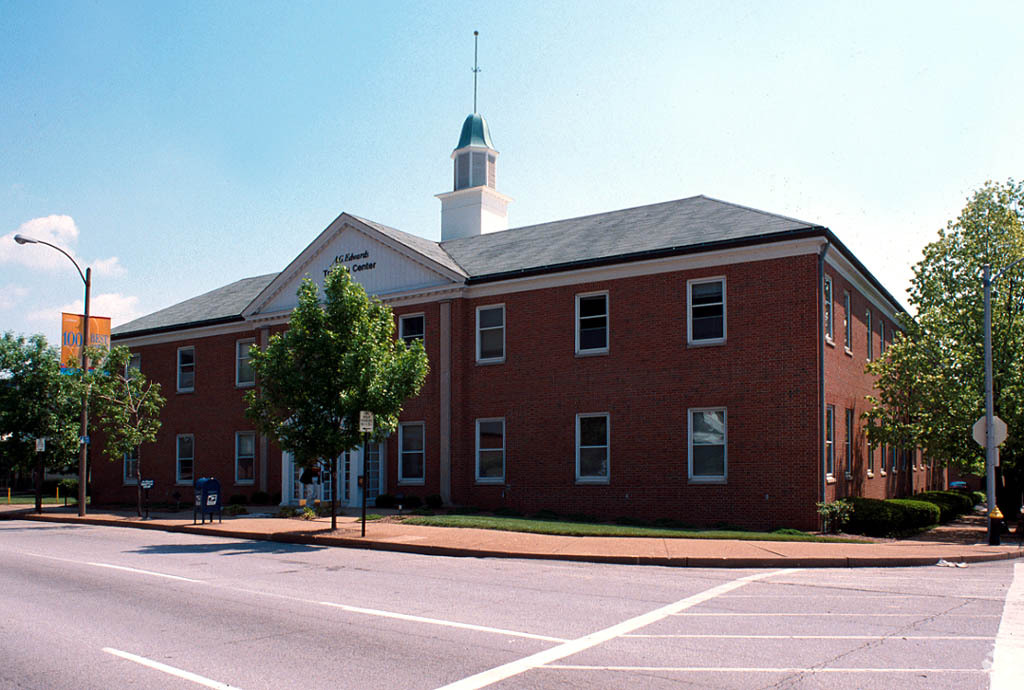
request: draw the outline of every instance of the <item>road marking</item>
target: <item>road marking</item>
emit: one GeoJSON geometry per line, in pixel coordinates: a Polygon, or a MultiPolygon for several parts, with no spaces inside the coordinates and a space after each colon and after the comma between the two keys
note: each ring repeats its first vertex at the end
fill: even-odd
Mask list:
{"type": "Polygon", "coordinates": [[[1013,578],[1006,597],[1002,619],[997,633],[993,656],[990,685],[991,690],[1018,690],[1021,686],[1021,680],[1024,676],[1024,564],[1014,564],[1013,578]]]}
{"type": "Polygon", "coordinates": [[[226,690],[236,687],[201,676],[197,674],[164,664],[150,659],[112,648],[103,648],[103,651],[113,655],[139,664],[200,685],[221,690],[226,690]]]}
{"type": "Polygon", "coordinates": [[[988,672],[982,669],[950,668],[823,668],[769,667],[765,668],[747,667],[663,667],[641,666],[597,666],[549,664],[544,669],[570,670],[622,671],[631,672],[691,672],[734,673],[804,673],[808,674],[825,673],[900,673],[905,674],[938,673],[983,674],[988,672]]]}
{"type": "Polygon", "coordinates": [[[663,639],[681,638],[692,639],[768,639],[791,640],[876,640],[880,641],[897,640],[908,640],[921,641],[936,640],[975,641],[992,641],[995,636],[947,636],[871,635],[767,635],[745,634],[633,634],[621,636],[625,638],[663,639]]]}
{"type": "Polygon", "coordinates": [[[26,555],[62,562],[112,569],[138,574],[142,574],[185,582],[204,584],[204,581],[163,573],[117,565],[97,562],[87,562],[41,554],[26,552],[22,552],[26,555]]]}
{"type": "Polygon", "coordinates": [[[750,575],[733,580],[607,628],[532,655],[474,675],[444,686],[438,690],[476,690],[591,648],[663,619],[678,612],[705,602],[730,591],[737,589],[755,581],[778,575],[793,573],[798,569],[785,569],[750,575]]]}
{"type": "Polygon", "coordinates": [[[898,613],[828,612],[784,613],[771,613],[707,612],[709,613],[701,612],[697,613],[683,613],[669,614],[684,617],[768,617],[772,618],[785,616],[792,617],[823,617],[827,616],[848,617],[869,617],[873,618],[884,617],[918,617],[932,615],[941,615],[945,618],[1000,618],[994,614],[945,614],[939,613],[931,614],[919,612],[898,613]]]}
{"type": "Polygon", "coordinates": [[[478,631],[559,643],[566,643],[566,639],[491,627],[424,617],[380,610],[357,607],[331,602],[316,602],[322,605],[341,609],[349,612],[421,623],[478,631]]]}

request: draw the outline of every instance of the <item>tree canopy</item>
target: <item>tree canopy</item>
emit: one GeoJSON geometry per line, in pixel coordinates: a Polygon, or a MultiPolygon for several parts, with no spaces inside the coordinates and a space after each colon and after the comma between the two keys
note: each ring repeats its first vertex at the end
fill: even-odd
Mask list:
{"type": "Polygon", "coordinates": [[[247,393],[247,414],[257,427],[305,467],[320,459],[331,460],[362,443],[358,425],[359,411],[371,411],[375,418],[373,438],[381,438],[395,431],[404,401],[418,393],[429,369],[421,341],[414,341],[410,346],[395,337],[395,327],[391,308],[368,296],[362,286],[353,280],[344,266],[337,266],[325,277],[322,301],[316,284],[307,277],[298,290],[298,305],[292,313],[288,330],[271,336],[265,350],[253,345],[250,352],[252,366],[257,375],[258,388],[247,393]]]}
{"type": "MultiPolygon", "coordinates": [[[[957,219],[949,222],[936,239],[923,249],[923,259],[915,266],[909,299],[917,315],[900,315],[902,332],[883,356],[868,364],[868,370],[877,375],[878,395],[869,399],[873,408],[866,414],[871,442],[922,448],[933,458],[955,464],[968,472],[979,473],[984,465],[984,451],[971,437],[971,426],[984,412],[983,296],[982,265],[989,264],[994,276],[1024,256],[1024,185],[1011,180],[1003,184],[988,182],[971,196],[957,219]]],[[[995,411],[1009,426],[1009,439],[1001,450],[1003,472],[1020,475],[1024,433],[1024,261],[1006,271],[992,286],[992,332],[995,411]]]]}

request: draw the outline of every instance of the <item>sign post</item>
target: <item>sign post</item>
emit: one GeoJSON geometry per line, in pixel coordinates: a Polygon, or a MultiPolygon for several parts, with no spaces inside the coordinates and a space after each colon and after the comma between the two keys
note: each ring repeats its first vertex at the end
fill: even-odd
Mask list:
{"type": "Polygon", "coordinates": [[[154,485],[154,480],[150,479],[143,479],[140,483],[141,488],[144,490],[145,519],[150,519],[149,508],[149,491],[154,485]]]}
{"type": "Polygon", "coordinates": [[[360,412],[359,421],[359,429],[363,436],[363,446],[361,454],[361,475],[359,481],[361,492],[361,537],[365,537],[366,523],[367,484],[366,479],[366,460],[368,436],[373,430],[374,417],[372,412],[364,410],[360,412]]]}

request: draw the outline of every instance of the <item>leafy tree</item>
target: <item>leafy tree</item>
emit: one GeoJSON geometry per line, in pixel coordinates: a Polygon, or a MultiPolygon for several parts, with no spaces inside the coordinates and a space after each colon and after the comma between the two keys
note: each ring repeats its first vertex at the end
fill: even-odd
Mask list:
{"type": "MultiPolygon", "coordinates": [[[[923,448],[933,458],[956,465],[967,472],[980,473],[984,466],[984,451],[972,440],[971,427],[984,412],[983,291],[982,266],[990,263],[993,275],[1024,256],[1024,185],[1011,180],[1003,184],[988,182],[970,198],[958,218],[939,231],[939,238],[925,247],[923,260],[915,266],[909,298],[917,316],[900,315],[902,332],[882,356],[867,366],[877,377],[878,396],[869,398],[872,408],[866,415],[871,442],[923,448]]],[[[1024,262],[1008,270],[992,287],[992,332],[995,412],[1007,422],[1010,436],[1001,453],[1001,469],[1020,482],[1024,449],[1024,262]]]]}
{"type": "MultiPolygon", "coordinates": [[[[418,393],[429,369],[421,341],[414,341],[410,347],[396,338],[392,310],[376,299],[371,299],[344,266],[337,266],[325,277],[323,302],[315,283],[307,277],[298,290],[298,305],[292,313],[288,331],[272,336],[263,352],[254,345],[249,352],[260,386],[246,395],[248,417],[301,465],[308,468],[320,458],[332,460],[363,442],[358,427],[358,412],[366,410],[374,413],[374,439],[381,438],[395,431],[404,401],[418,393]]],[[[336,514],[332,500],[332,529],[336,527],[336,514]]]]}
{"type": "Polygon", "coordinates": [[[28,338],[8,332],[0,339],[0,464],[6,472],[35,471],[36,510],[41,511],[42,493],[42,476],[45,469],[60,469],[72,462],[79,447],[81,400],[74,377],[61,375],[58,353],[49,346],[42,335],[33,335],[28,338]],[[37,454],[35,442],[39,438],[47,438],[45,451],[37,454]]]}
{"type": "MultiPolygon", "coordinates": [[[[104,432],[106,437],[104,448],[107,456],[111,461],[122,462],[125,455],[132,453],[144,443],[154,442],[162,423],[159,416],[165,402],[160,392],[160,384],[148,380],[142,372],[129,366],[131,355],[127,347],[116,347],[108,351],[93,349],[90,353],[90,360],[100,363],[85,379],[90,390],[90,400],[95,416],[94,421],[104,432]]],[[[137,501],[138,515],[142,516],[142,479],[143,455],[140,451],[136,465],[137,501]]]]}

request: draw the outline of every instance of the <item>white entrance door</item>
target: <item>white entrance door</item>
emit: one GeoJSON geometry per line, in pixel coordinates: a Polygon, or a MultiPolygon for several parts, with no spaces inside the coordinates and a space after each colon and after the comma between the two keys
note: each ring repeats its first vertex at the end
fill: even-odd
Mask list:
{"type": "MultiPolygon", "coordinates": [[[[361,489],[358,485],[358,479],[363,469],[362,458],[366,457],[367,506],[373,507],[377,496],[386,492],[386,473],[384,443],[369,443],[365,448],[359,448],[343,453],[338,459],[337,465],[338,469],[337,476],[332,480],[319,485],[314,498],[326,502],[330,502],[332,488],[337,487],[339,505],[346,507],[360,507],[362,498],[361,489]]],[[[282,453],[282,495],[286,504],[298,506],[301,499],[305,498],[303,485],[299,480],[301,469],[294,461],[290,453],[282,453]]],[[[330,472],[330,464],[325,462],[325,469],[330,472]]]]}

